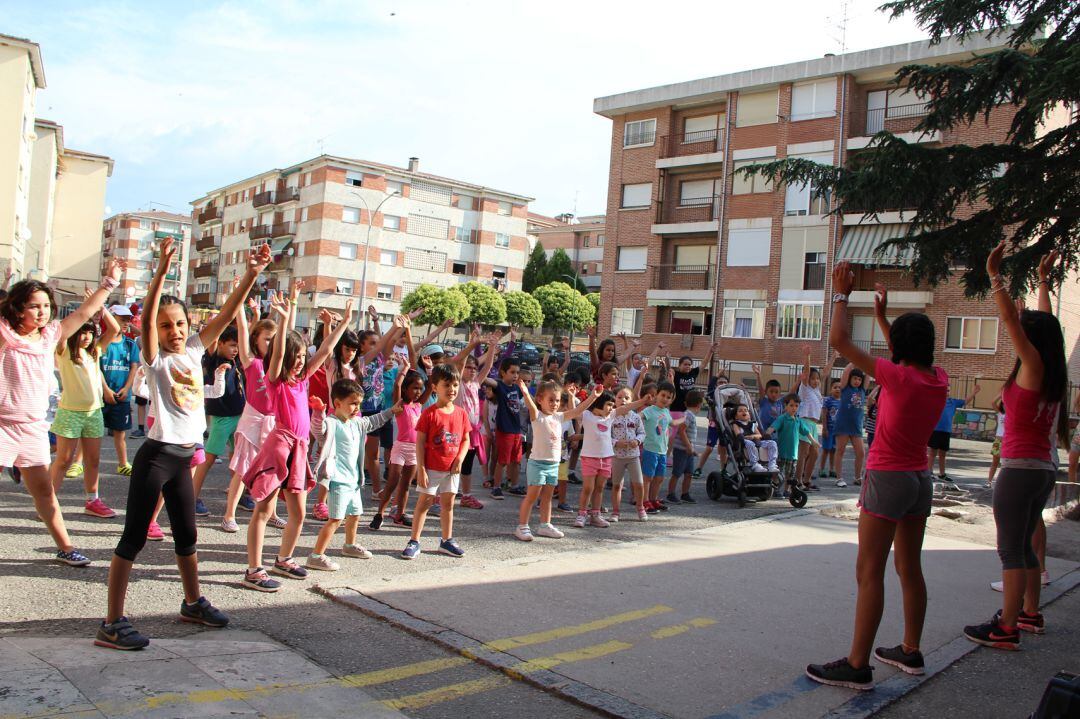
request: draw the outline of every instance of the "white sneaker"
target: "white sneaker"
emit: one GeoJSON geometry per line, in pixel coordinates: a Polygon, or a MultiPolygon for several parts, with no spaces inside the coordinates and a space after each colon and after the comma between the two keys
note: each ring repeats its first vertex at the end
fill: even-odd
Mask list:
{"type": "Polygon", "coordinates": [[[305,565],[307,568],[325,571],[339,571],[340,565],[324,555],[311,554],[307,559],[305,565]]]}
{"type": "Polygon", "coordinates": [[[533,535],[529,526],[527,525],[519,525],[515,530],[513,534],[518,540],[528,542],[533,540],[533,535]]]}
{"type": "Polygon", "coordinates": [[[536,533],[536,536],[551,538],[562,538],[565,536],[563,532],[558,529],[551,523],[543,523],[540,524],[536,533]]]}
{"type": "Polygon", "coordinates": [[[342,555],[344,556],[363,559],[370,559],[374,556],[370,551],[360,545],[350,544],[345,544],[342,549],[342,555]]]}
{"type": "Polygon", "coordinates": [[[837,479],[835,486],[838,487],[842,488],[848,486],[846,482],[842,479],[837,479]]]}
{"type": "Polygon", "coordinates": [[[579,513],[576,517],[573,522],[573,526],[576,528],[584,528],[586,523],[587,518],[586,514],[579,513]]]}
{"type": "Polygon", "coordinates": [[[763,473],[767,471],[765,467],[759,463],[754,463],[751,467],[751,471],[757,473],[763,473]]]}
{"type": "Polygon", "coordinates": [[[643,509],[638,511],[638,519],[643,522],[648,520],[648,513],[643,509]]]}
{"type": "Polygon", "coordinates": [[[779,471],[778,465],[775,463],[770,463],[767,468],[767,471],[771,473],[775,473],[779,471]]]}
{"type": "Polygon", "coordinates": [[[594,514],[589,516],[589,522],[590,526],[601,528],[605,528],[609,527],[609,523],[599,514],[594,514]]]}
{"type": "MultiPolygon", "coordinates": [[[[998,592],[1003,592],[1003,581],[999,580],[998,581],[992,582],[990,584],[991,589],[998,592]]],[[[1042,586],[1046,586],[1049,582],[1048,571],[1041,572],[1041,582],[1042,586]]]]}
{"type": "Polygon", "coordinates": [[[618,513],[613,513],[608,516],[608,523],[617,523],[620,521],[620,517],[618,513]]]}

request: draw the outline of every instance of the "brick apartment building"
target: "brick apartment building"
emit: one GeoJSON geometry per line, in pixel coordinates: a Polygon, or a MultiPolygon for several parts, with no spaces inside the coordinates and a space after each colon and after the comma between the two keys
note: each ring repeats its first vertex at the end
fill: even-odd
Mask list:
{"type": "Polygon", "coordinates": [[[597,98],[593,110],[613,122],[600,320],[601,333],[625,332],[641,337],[645,350],[664,339],[671,353],[702,357],[714,340],[721,343],[720,357],[732,363],[733,372],[748,371],[750,362],[762,362],[779,374],[802,361],[802,346],[810,343],[815,364],[832,357],[827,338],[831,306],[831,271],[838,260],[855,264],[857,285],[849,303],[853,338],[873,353],[885,354],[885,343],[873,320],[873,286],[878,281],[889,288],[889,315],[911,310],[927,313],[938,332],[937,361],[953,376],[1005,378],[1015,359],[992,302],[966,300],[958,282],[916,288],[905,271],[906,257],[874,252],[884,240],[904,234],[906,216],[898,209],[864,221],[861,214],[826,216],[827,204],[802,187],[775,187],[758,177],[749,180],[731,173],[739,167],[776,158],[801,157],[824,163],[851,163],[879,130],[888,129],[907,140],[932,146],[1002,141],[1014,111],[1010,105],[994,109],[988,121],[943,134],[921,135],[910,132],[925,113],[925,103],[911,92],[890,85],[896,68],[908,63],[956,62],[998,46],[983,38],[971,38],[962,46],[953,38],[934,46],[921,42],[850,53],[597,98]]]}
{"type": "Polygon", "coordinates": [[[186,291],[187,268],[183,258],[188,258],[191,233],[191,216],[161,211],[147,211],[115,214],[104,221],[102,247],[103,265],[113,256],[126,261],[126,267],[121,277],[118,294],[125,302],[140,301],[145,297],[147,287],[157,267],[159,254],[158,244],[163,238],[172,237],[177,243],[177,253],[174,265],[167,274],[164,292],[184,297],[186,291]]]}
{"type": "Polygon", "coordinates": [[[590,292],[600,291],[603,270],[604,248],[606,235],[604,215],[585,216],[575,219],[570,215],[563,215],[559,217],[561,224],[545,228],[538,228],[533,233],[538,241],[542,243],[547,257],[549,261],[556,250],[561,249],[566,252],[583,283],[590,292]]]}
{"type": "Polygon", "coordinates": [[[212,308],[222,302],[233,278],[244,271],[247,250],[254,244],[270,242],[274,259],[260,285],[267,289],[287,287],[293,278],[303,278],[307,286],[299,301],[298,326],[311,327],[320,308],[342,309],[348,297],[360,299],[357,309],[373,304],[386,320],[398,311],[402,298],[422,283],[444,286],[476,280],[503,290],[520,289],[528,251],[527,220],[529,197],[420,172],[418,160],[411,157],[408,168],[324,155],[287,168],[271,170],[212,191],[194,201],[193,254],[189,262],[189,298],[195,307],[212,308]],[[362,287],[366,243],[367,287],[362,287]]]}

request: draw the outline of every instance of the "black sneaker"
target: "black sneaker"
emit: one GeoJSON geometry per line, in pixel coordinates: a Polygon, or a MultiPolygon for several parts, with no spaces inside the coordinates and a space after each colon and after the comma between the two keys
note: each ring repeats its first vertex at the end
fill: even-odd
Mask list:
{"type": "Polygon", "coordinates": [[[998,617],[996,615],[992,620],[981,625],[973,625],[964,627],[964,635],[971,641],[984,646],[1010,651],[1020,650],[1020,638],[1019,631],[1016,627],[1011,631],[1004,629],[999,623],[998,617]]]}
{"type": "MultiPolygon", "coordinates": [[[[1029,614],[1021,610],[1017,619],[1017,628],[1022,631],[1026,631],[1035,634],[1045,634],[1045,619],[1041,613],[1029,614]]],[[[1002,611],[998,610],[993,619],[999,622],[1002,611]]]]}
{"type": "Polygon", "coordinates": [[[668,504],[681,504],[679,497],[673,493],[670,493],[665,497],[664,502],[668,504]]]}
{"type": "Polygon", "coordinates": [[[517,487],[512,487],[507,490],[509,494],[517,496],[525,496],[527,493],[526,487],[519,486],[517,487]]]}
{"type": "Polygon", "coordinates": [[[82,567],[90,564],[91,560],[73,548],[71,551],[67,551],[59,550],[55,556],[56,560],[69,566],[82,567]]]}
{"type": "Polygon", "coordinates": [[[216,608],[204,597],[200,597],[194,605],[190,605],[185,601],[181,602],[180,615],[181,620],[185,622],[202,624],[206,626],[217,628],[225,627],[229,621],[228,615],[216,608]]]}
{"type": "Polygon", "coordinates": [[[655,504],[656,508],[660,511],[665,512],[670,510],[665,500],[658,500],[655,504]]]}
{"type": "Polygon", "coordinates": [[[702,474],[702,469],[700,468],[696,468],[698,469],[695,469],[692,475],[694,479],[696,479],[700,478],[702,474]]]}
{"type": "Polygon", "coordinates": [[[680,501],[683,503],[692,504],[696,504],[696,500],[689,494],[682,494],[680,497],[680,501]]]}
{"type": "Polygon", "coordinates": [[[892,648],[878,647],[874,650],[874,655],[878,660],[895,667],[906,673],[914,675],[923,675],[925,671],[924,657],[921,652],[917,650],[911,653],[905,652],[902,644],[892,648]]]}
{"type": "Polygon", "coordinates": [[[380,513],[376,513],[373,517],[369,525],[369,528],[374,531],[376,531],[380,529],[383,523],[383,515],[380,513]]]}
{"type": "Polygon", "coordinates": [[[503,491],[500,487],[495,487],[491,489],[490,494],[491,498],[495,500],[501,500],[505,499],[503,491]]]}
{"type": "Polygon", "coordinates": [[[868,666],[857,669],[850,665],[847,658],[838,660],[821,665],[813,664],[808,665],[805,671],[807,677],[822,684],[849,688],[864,691],[874,689],[873,676],[873,666],[868,666]]]}
{"type": "MultiPolygon", "coordinates": [[[[413,527],[412,526],[412,517],[403,513],[393,516],[393,522],[395,525],[402,526],[409,528],[413,527]]],[[[432,505],[433,507],[440,505],[432,505]]]]}
{"type": "Polygon", "coordinates": [[[582,485],[582,480],[577,476],[575,472],[571,471],[568,475],[567,481],[571,484],[578,485],[582,485]]]}
{"type": "Polygon", "coordinates": [[[149,645],[150,640],[140,634],[131,624],[126,617],[122,617],[110,624],[103,621],[98,629],[94,643],[97,646],[113,649],[129,651],[142,649],[149,645]]]}

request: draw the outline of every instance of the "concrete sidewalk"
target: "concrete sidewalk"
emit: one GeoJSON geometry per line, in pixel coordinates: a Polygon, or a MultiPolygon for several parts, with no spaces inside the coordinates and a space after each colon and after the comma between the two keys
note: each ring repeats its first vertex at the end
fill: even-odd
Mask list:
{"type": "Polygon", "coordinates": [[[215,638],[181,639],[156,639],[146,650],[123,652],[95,647],[86,637],[62,638],[0,637],[0,668],[4,686],[0,694],[0,718],[49,717],[107,718],[136,717],[143,719],[183,717],[324,717],[357,716],[391,719],[405,716],[376,701],[346,678],[337,678],[293,651],[254,632],[227,631],[215,638]],[[258,641],[238,641],[241,635],[258,641]]]}
{"type": "MultiPolygon", "coordinates": [[[[847,654],[854,611],[855,588],[856,524],[807,512],[577,552],[546,553],[544,540],[534,540],[535,556],[476,567],[458,567],[386,580],[378,575],[350,584],[364,610],[417,620],[440,642],[440,635],[468,638],[479,646],[482,659],[492,650],[510,656],[511,676],[550,671],[576,686],[590,687],[640,710],[639,715],[689,718],[818,717],[839,710],[845,716],[863,716],[875,708],[864,699],[854,705],[851,691],[817,685],[803,677],[805,663],[830,661],[847,654]]],[[[995,552],[990,547],[927,535],[923,562],[931,595],[922,649],[929,656],[942,647],[948,665],[970,648],[956,642],[965,623],[993,615],[1001,596],[987,590],[987,583],[1001,572],[995,552]]],[[[902,616],[897,579],[890,573],[879,643],[892,646],[901,638],[902,616]]],[[[1050,559],[1047,566],[1054,579],[1076,568],[1077,564],[1050,559]]],[[[883,687],[898,672],[879,663],[874,678],[883,687]]],[[[329,592],[348,602],[348,590],[329,592]]],[[[491,663],[506,666],[506,657],[491,663]]],[[[559,542],[547,540],[553,551],[559,542]]]]}

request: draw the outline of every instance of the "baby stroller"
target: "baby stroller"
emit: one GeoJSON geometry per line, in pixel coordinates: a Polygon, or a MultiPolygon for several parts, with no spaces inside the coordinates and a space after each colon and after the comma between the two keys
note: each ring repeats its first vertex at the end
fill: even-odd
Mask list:
{"type": "MultiPolygon", "coordinates": [[[[742,440],[734,434],[732,424],[736,407],[740,404],[747,405],[752,420],[761,427],[756,405],[751,401],[744,387],[736,384],[722,384],[715,388],[710,408],[718,430],[720,444],[726,449],[727,460],[719,471],[710,472],[706,481],[706,492],[710,499],[718,501],[725,496],[736,498],[739,508],[744,507],[748,501],[764,502],[772,498],[774,493],[785,485],[786,479],[781,472],[759,472],[753,471],[742,440]]],[[[807,503],[807,494],[794,485],[789,488],[789,501],[793,507],[800,508],[807,503]]]]}

